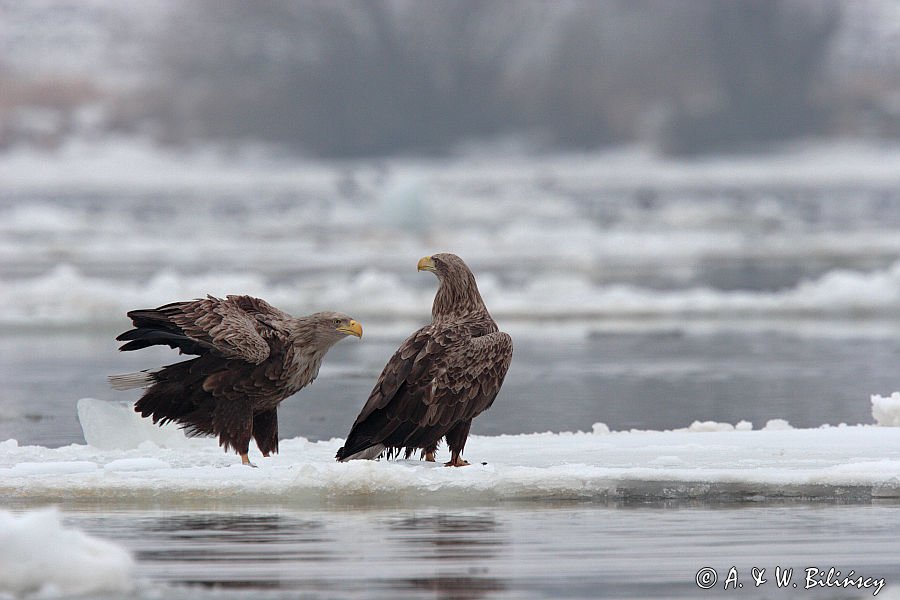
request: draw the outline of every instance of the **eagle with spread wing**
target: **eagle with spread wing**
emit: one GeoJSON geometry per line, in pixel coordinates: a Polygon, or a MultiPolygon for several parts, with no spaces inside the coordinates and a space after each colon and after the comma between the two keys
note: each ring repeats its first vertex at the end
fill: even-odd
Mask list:
{"type": "Polygon", "coordinates": [[[512,341],[509,335],[500,331],[485,306],[472,273],[463,260],[453,254],[438,254],[420,259],[417,270],[434,272],[440,281],[432,309],[432,322],[414,333],[405,340],[386,365],[344,444],[337,453],[336,460],[373,459],[386,452],[389,458],[404,451],[407,458],[420,449],[426,460],[433,462],[439,441],[445,437],[452,457],[446,466],[464,466],[470,464],[461,458],[473,419],[491,406],[501,387],[512,358],[512,341]]]}
{"type": "Polygon", "coordinates": [[[127,312],[135,327],[118,336],[117,340],[126,342],[119,350],[131,351],[155,345],[164,345],[198,357],[157,369],[108,377],[113,388],[121,390],[147,388],[135,405],[135,411],[159,424],[176,422],[190,435],[218,436],[220,445],[237,452],[245,465],[253,466],[248,457],[250,439],[255,439],[264,457],[278,451],[277,407],[285,399],[302,389],[316,378],[324,356],[335,343],[349,335],[362,337],[362,328],[358,322],[341,313],[323,312],[301,317],[294,317],[255,297],[230,295],[223,299],[212,297],[168,304],[157,308],[127,312]]]}

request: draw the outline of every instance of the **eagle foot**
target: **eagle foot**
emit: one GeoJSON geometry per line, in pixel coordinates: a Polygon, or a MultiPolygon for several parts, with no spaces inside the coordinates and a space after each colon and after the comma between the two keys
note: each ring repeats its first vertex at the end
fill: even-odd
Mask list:
{"type": "Polygon", "coordinates": [[[444,466],[451,467],[458,467],[469,466],[470,464],[469,462],[457,456],[452,459],[444,464],[444,466]]]}
{"type": "Polygon", "coordinates": [[[242,464],[253,468],[257,468],[257,465],[256,465],[249,460],[249,458],[248,454],[241,454],[240,457],[241,455],[242,464]]]}

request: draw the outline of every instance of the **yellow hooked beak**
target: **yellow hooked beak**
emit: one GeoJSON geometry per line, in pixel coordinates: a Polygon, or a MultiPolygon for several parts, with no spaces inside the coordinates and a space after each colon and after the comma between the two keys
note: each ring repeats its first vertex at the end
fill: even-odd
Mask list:
{"type": "Polygon", "coordinates": [[[351,320],[348,325],[339,327],[336,330],[348,335],[353,335],[361,339],[363,332],[362,326],[355,320],[351,320]]]}
{"type": "Polygon", "coordinates": [[[425,271],[436,272],[436,268],[432,259],[431,256],[425,256],[418,261],[417,268],[418,271],[425,271]]]}

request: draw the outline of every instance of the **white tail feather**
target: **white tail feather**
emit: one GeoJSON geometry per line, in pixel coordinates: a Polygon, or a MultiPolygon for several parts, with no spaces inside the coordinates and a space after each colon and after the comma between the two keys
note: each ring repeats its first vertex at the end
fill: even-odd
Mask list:
{"type": "Polygon", "coordinates": [[[138,372],[109,376],[108,381],[112,388],[121,391],[139,388],[144,388],[148,387],[154,383],[153,375],[154,371],[147,370],[138,372]]]}
{"type": "Polygon", "coordinates": [[[377,444],[373,446],[344,458],[339,462],[344,462],[352,460],[374,460],[385,450],[385,446],[381,444],[377,444]]]}

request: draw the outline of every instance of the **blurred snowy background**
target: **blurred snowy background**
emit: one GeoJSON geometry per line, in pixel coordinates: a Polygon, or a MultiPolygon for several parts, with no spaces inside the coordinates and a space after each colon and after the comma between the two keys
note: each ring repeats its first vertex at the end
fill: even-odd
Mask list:
{"type": "Polygon", "coordinates": [[[0,133],[3,147],[59,148],[74,139],[95,140],[115,134],[137,136],[175,148],[195,148],[209,141],[233,142],[232,153],[252,141],[277,145],[313,156],[369,158],[400,153],[445,153],[493,142],[498,149],[560,150],[587,149],[640,142],[673,156],[709,154],[811,136],[860,136],[883,140],[900,136],[900,7],[895,0],[767,0],[756,2],[700,0],[687,3],[618,0],[500,1],[341,0],[336,2],[271,0],[249,3],[232,0],[115,2],[110,0],[5,0],[0,3],[0,133]]]}
{"type": "MultiPolygon", "coordinates": [[[[532,409],[522,412],[509,398],[485,419],[485,433],[584,428],[599,420],[616,427],[681,427],[700,417],[727,421],[788,417],[801,426],[870,419],[868,395],[897,390],[900,267],[900,2],[888,0],[640,1],[440,1],[0,0],[0,374],[0,433],[27,430],[45,444],[79,437],[73,406],[79,395],[115,398],[102,381],[105,373],[158,365],[172,355],[117,356],[112,337],[126,326],[124,311],[207,294],[250,293],[296,313],[333,308],[353,314],[366,324],[366,342],[340,350],[313,394],[339,397],[332,415],[285,417],[285,435],[340,436],[384,361],[406,332],[427,319],[435,281],[414,271],[419,256],[439,251],[456,251],[472,265],[489,307],[505,329],[517,336],[517,356],[507,389],[532,409]],[[537,408],[548,395],[570,404],[551,412],[537,408]]],[[[314,412],[322,403],[312,398],[292,404],[314,412]]]]}
{"type": "Polygon", "coordinates": [[[703,564],[724,568],[835,566],[845,572],[885,578],[891,587],[878,597],[897,598],[896,438],[889,429],[840,424],[897,425],[900,380],[900,0],[0,0],[0,484],[0,595],[130,598],[421,598],[697,597],[694,575],[703,564]],[[315,383],[278,409],[284,453],[246,470],[209,440],[184,440],[136,419],[126,394],[108,389],[105,376],[179,361],[167,348],[119,354],[114,336],[128,327],[125,311],[208,294],[256,294],[289,311],[344,310],[364,322],[365,338],[336,345],[315,383]],[[338,465],[331,458],[388,357],[411,330],[427,321],[436,280],[414,270],[421,255],[456,251],[474,268],[488,307],[515,342],[515,359],[494,407],[474,422],[465,473],[412,462],[338,465]],[[67,512],[10,513],[52,501],[67,512]],[[592,433],[499,437],[503,434],[577,431],[592,433]],[[111,538],[132,553],[86,535],[111,538]]]}

